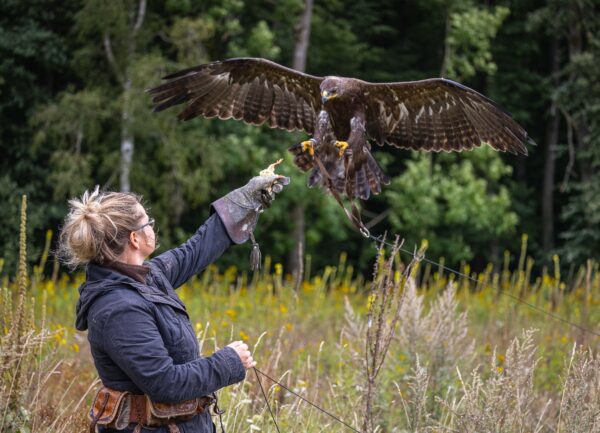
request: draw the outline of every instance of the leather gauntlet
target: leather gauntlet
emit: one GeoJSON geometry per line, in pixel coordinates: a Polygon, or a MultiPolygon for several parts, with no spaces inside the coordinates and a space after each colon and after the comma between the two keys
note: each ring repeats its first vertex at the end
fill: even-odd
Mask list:
{"type": "Polygon", "coordinates": [[[252,178],[246,185],[231,192],[211,204],[211,206],[217,213],[221,219],[229,236],[234,243],[239,244],[246,242],[250,237],[256,225],[259,215],[264,209],[269,207],[276,194],[280,192],[285,185],[289,184],[289,178],[277,175],[272,175],[268,176],[257,176],[252,178]]]}

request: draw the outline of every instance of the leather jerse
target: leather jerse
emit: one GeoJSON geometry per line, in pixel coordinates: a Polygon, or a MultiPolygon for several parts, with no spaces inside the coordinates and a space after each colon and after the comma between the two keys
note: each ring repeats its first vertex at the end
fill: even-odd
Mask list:
{"type": "Polygon", "coordinates": [[[176,423],[189,420],[199,413],[204,413],[216,398],[206,396],[173,404],[153,402],[147,395],[138,395],[125,391],[117,391],[103,386],[98,392],[94,399],[90,413],[90,433],[94,433],[97,424],[103,426],[119,430],[127,428],[130,423],[137,423],[133,433],[139,433],[143,427],[169,426],[169,433],[180,433],[176,423]]]}

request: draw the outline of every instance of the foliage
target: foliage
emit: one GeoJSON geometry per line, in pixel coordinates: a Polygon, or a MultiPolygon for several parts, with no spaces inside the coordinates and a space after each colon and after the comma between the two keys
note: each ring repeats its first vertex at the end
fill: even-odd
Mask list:
{"type": "Polygon", "coordinates": [[[500,26],[509,13],[509,8],[498,6],[491,10],[469,7],[457,12],[452,11],[449,18],[450,22],[447,37],[447,50],[445,68],[448,76],[461,81],[467,80],[473,77],[478,71],[491,75],[497,72],[497,67],[492,58],[492,42],[496,35],[500,26]]]}
{"type": "MultiPolygon", "coordinates": [[[[161,228],[162,246],[168,248],[187,238],[209,212],[209,204],[284,154],[288,146],[307,137],[303,135],[245,126],[237,122],[197,119],[184,124],[175,120],[175,109],[159,114],[151,113],[149,96],[143,90],[159,83],[162,76],[183,67],[233,56],[263,56],[290,66],[295,42],[295,29],[304,6],[303,0],[268,2],[170,0],[163,3],[148,2],[140,31],[134,32],[139,0],[112,2],[70,0],[63,2],[4,2],[0,8],[0,131],[1,169],[0,214],[7,223],[0,228],[0,238],[8,272],[16,268],[16,243],[11,235],[18,226],[14,216],[18,205],[9,195],[26,193],[37,205],[31,215],[29,230],[36,240],[43,238],[46,229],[57,230],[66,211],[66,199],[98,184],[106,188],[119,189],[119,145],[126,129],[135,142],[131,175],[132,189],[144,195],[161,228]]],[[[470,0],[422,0],[408,3],[360,0],[351,3],[336,1],[315,4],[306,72],[319,75],[342,74],[374,81],[416,80],[440,75],[459,80],[494,99],[516,116],[538,143],[543,136],[545,115],[552,101],[556,101],[568,122],[562,122],[557,167],[555,214],[563,217],[554,234],[563,258],[578,262],[598,252],[597,159],[597,102],[598,16],[591,0],[500,2],[489,7],[470,0]],[[553,84],[546,52],[551,37],[560,38],[561,68],[558,87],[553,84]],[[568,34],[578,29],[582,40],[582,52],[570,56],[568,34]],[[568,184],[561,190],[562,177],[572,163],[568,184]]],[[[471,204],[477,200],[469,195],[487,191],[483,203],[497,207],[495,218],[474,219],[481,207],[463,211],[473,225],[456,239],[446,237],[448,228],[443,222],[406,229],[405,221],[417,221],[411,208],[431,210],[431,218],[440,218],[447,210],[446,200],[432,201],[409,171],[426,164],[405,152],[377,148],[376,157],[395,181],[382,195],[362,204],[365,220],[395,213],[372,228],[375,233],[399,229],[412,242],[431,237],[435,255],[444,255],[454,262],[472,257],[482,264],[491,258],[498,264],[502,248],[519,248],[502,237],[510,233],[509,226],[530,235],[535,255],[550,261],[550,252],[540,250],[538,215],[541,201],[536,193],[544,154],[532,147],[528,159],[498,155],[478,159],[465,154],[450,160],[443,156],[431,156],[432,172],[442,170],[431,189],[448,188],[471,204]],[[487,164],[513,168],[500,178],[487,171],[487,164]],[[485,185],[466,186],[469,165],[485,185]]],[[[307,209],[306,251],[312,256],[313,267],[320,269],[341,250],[347,250],[351,261],[366,275],[372,246],[355,233],[334,201],[304,186],[307,177],[293,168],[287,155],[285,173],[292,176],[292,184],[263,217],[257,231],[264,249],[281,261],[296,247],[290,238],[294,225],[289,213],[299,204],[307,209]]],[[[231,264],[245,264],[247,249],[224,258],[231,264]]]]}
{"type": "Polygon", "coordinates": [[[591,29],[585,31],[589,39],[587,50],[574,56],[565,71],[573,77],[563,87],[557,90],[556,97],[565,113],[570,128],[575,128],[585,120],[585,126],[578,126],[585,130],[576,154],[577,176],[567,187],[572,196],[561,215],[569,227],[560,235],[565,241],[563,251],[569,261],[580,263],[588,256],[597,254],[600,249],[600,235],[597,229],[600,222],[600,198],[599,194],[600,173],[600,74],[596,65],[600,55],[600,20],[596,20],[591,29]]]}
{"type": "Polygon", "coordinates": [[[392,211],[390,221],[394,230],[406,236],[408,246],[413,245],[424,239],[430,240],[430,253],[432,257],[438,257],[447,253],[454,261],[463,260],[471,260],[477,247],[484,248],[497,240],[514,233],[518,217],[510,208],[510,198],[507,188],[501,183],[504,176],[509,175],[512,169],[504,164],[490,148],[484,148],[459,156],[452,154],[440,154],[434,159],[428,155],[414,154],[407,163],[405,172],[394,179],[389,189],[385,193],[392,211]]]}
{"type": "Polygon", "coordinates": [[[0,3],[0,152],[2,156],[0,160],[0,213],[3,223],[0,227],[0,237],[1,253],[6,261],[5,269],[14,273],[18,262],[18,247],[13,234],[19,230],[18,218],[19,200],[14,199],[22,194],[27,194],[31,202],[43,204],[34,208],[29,217],[30,224],[28,230],[30,235],[42,237],[45,228],[58,218],[57,205],[52,202],[52,187],[47,180],[50,173],[46,162],[50,152],[43,148],[34,153],[30,147],[33,130],[29,123],[39,103],[47,102],[60,90],[75,79],[68,66],[70,54],[74,47],[68,36],[75,10],[79,7],[79,2],[43,1],[38,0],[27,2],[9,0],[0,3]]]}
{"type": "Polygon", "coordinates": [[[563,142],[563,153],[570,155],[560,188],[568,194],[567,201],[560,214],[565,227],[560,236],[564,241],[560,250],[570,262],[582,263],[588,256],[597,254],[600,249],[600,236],[597,231],[597,223],[600,219],[600,201],[597,194],[599,180],[598,176],[600,165],[600,124],[598,120],[600,111],[600,75],[596,66],[600,57],[600,18],[597,13],[597,5],[595,1],[581,0],[575,1],[553,0],[530,15],[529,24],[531,28],[544,31],[564,44],[561,67],[557,77],[559,85],[551,90],[551,96],[556,103],[566,124],[566,136],[563,142]]]}

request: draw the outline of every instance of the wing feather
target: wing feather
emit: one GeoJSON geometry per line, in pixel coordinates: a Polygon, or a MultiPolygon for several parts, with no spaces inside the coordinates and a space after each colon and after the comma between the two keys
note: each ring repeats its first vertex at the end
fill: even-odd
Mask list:
{"type": "Polygon", "coordinates": [[[198,66],[180,71],[165,77],[168,82],[147,91],[153,96],[154,110],[159,111],[184,103],[187,107],[177,116],[184,121],[199,116],[225,119],[232,118],[256,125],[266,124],[271,127],[292,130],[303,130],[310,134],[313,133],[316,115],[320,105],[320,85],[323,78],[305,74],[264,59],[248,58],[238,58],[198,66]]]}
{"type": "Polygon", "coordinates": [[[243,120],[245,103],[250,87],[248,84],[240,84],[240,90],[236,95],[233,101],[233,106],[232,110],[233,118],[236,120],[243,120]]]}
{"type": "Polygon", "coordinates": [[[218,113],[218,107],[227,96],[231,87],[222,82],[220,82],[214,87],[212,92],[206,94],[196,102],[197,106],[196,112],[202,112],[205,117],[215,117],[218,113]]]}
{"type": "Polygon", "coordinates": [[[261,124],[258,120],[258,116],[260,107],[260,98],[262,98],[262,94],[263,88],[258,82],[258,78],[255,78],[250,84],[250,89],[246,97],[245,107],[244,112],[244,116],[243,118],[246,123],[253,124],[261,124]]]}
{"type": "Polygon", "coordinates": [[[240,85],[236,83],[229,87],[228,93],[218,105],[216,108],[218,109],[217,116],[221,119],[229,119],[233,117],[233,111],[235,107],[234,101],[236,97],[240,94],[240,85]]]}
{"type": "Polygon", "coordinates": [[[269,117],[268,121],[269,123],[269,127],[274,128],[278,125],[278,113],[280,113],[284,107],[284,94],[282,89],[278,86],[273,86],[273,104],[271,112],[269,113],[269,117]]]}
{"type": "Polygon", "coordinates": [[[286,92],[278,86],[279,91],[275,94],[277,98],[275,108],[272,112],[272,117],[274,118],[274,122],[278,125],[282,125],[283,129],[288,129],[290,113],[291,108],[290,107],[291,102],[290,99],[290,94],[286,92]]]}
{"type": "Polygon", "coordinates": [[[288,100],[289,102],[288,106],[289,112],[289,116],[287,120],[287,129],[291,131],[296,129],[296,111],[297,103],[295,95],[291,92],[288,96],[288,100]]]}
{"type": "Polygon", "coordinates": [[[513,120],[511,116],[490,99],[467,87],[447,79],[430,79],[421,81],[397,83],[367,83],[367,115],[369,119],[367,133],[381,145],[385,144],[401,148],[439,152],[469,150],[487,143],[496,150],[511,152],[517,154],[527,154],[527,149],[523,143],[527,141],[533,143],[523,128],[513,120]]]}

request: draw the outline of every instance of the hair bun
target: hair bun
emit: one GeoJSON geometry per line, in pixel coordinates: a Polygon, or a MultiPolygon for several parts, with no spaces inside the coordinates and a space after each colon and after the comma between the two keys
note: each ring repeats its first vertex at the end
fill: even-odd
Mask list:
{"type": "Polygon", "coordinates": [[[113,261],[117,259],[124,249],[131,230],[138,225],[142,215],[137,207],[141,202],[141,197],[130,193],[110,192],[100,192],[98,185],[91,191],[85,191],[81,198],[69,200],[70,211],[61,230],[59,252],[61,260],[72,268],[94,262],[101,264],[107,261],[113,261]]]}
{"type": "Polygon", "coordinates": [[[89,201],[85,206],[85,210],[86,214],[97,214],[99,213],[101,208],[101,204],[97,201],[89,201]]]}

